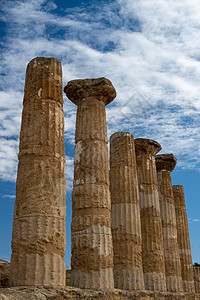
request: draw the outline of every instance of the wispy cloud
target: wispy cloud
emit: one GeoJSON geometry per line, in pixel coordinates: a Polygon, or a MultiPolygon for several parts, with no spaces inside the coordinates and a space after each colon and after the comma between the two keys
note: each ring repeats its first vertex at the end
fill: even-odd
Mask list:
{"type": "MultiPolygon", "coordinates": [[[[26,64],[35,56],[54,56],[62,61],[64,83],[75,78],[100,77],[105,76],[111,79],[117,90],[118,94],[117,98],[107,109],[108,131],[109,135],[116,131],[127,130],[131,131],[135,137],[144,137],[156,139],[163,146],[163,152],[173,152],[178,159],[178,168],[200,169],[199,157],[200,151],[200,133],[198,129],[200,124],[200,87],[199,83],[200,73],[200,3],[196,0],[176,2],[178,1],[116,0],[111,2],[101,3],[101,7],[96,4],[86,8],[66,10],[64,15],[56,15],[56,6],[53,2],[33,0],[25,1],[20,0],[2,2],[3,13],[1,17],[7,24],[7,29],[2,57],[3,64],[0,68],[2,82],[0,102],[1,125],[0,130],[3,147],[0,152],[3,162],[0,168],[0,177],[7,180],[15,180],[14,171],[16,171],[18,136],[20,125],[21,107],[26,64]]],[[[67,100],[64,105],[65,117],[65,134],[66,142],[72,144],[74,140],[75,120],[76,107],[67,100]]],[[[72,166],[73,162],[72,157],[67,157],[67,169],[73,174],[72,166]]],[[[70,187],[72,183],[72,175],[67,175],[70,187]]]]}
{"type": "Polygon", "coordinates": [[[17,196],[13,195],[2,195],[3,198],[5,198],[13,199],[17,196]]]}

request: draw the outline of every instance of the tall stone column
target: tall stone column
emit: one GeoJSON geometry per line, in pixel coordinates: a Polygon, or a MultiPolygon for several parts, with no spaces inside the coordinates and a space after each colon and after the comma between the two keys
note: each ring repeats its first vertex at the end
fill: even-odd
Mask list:
{"type": "Polygon", "coordinates": [[[66,95],[71,101],[77,105],[77,113],[75,143],[74,162],[74,186],[72,196],[72,208],[73,212],[72,217],[71,233],[72,237],[72,257],[71,261],[72,275],[72,285],[81,288],[114,288],[113,271],[113,251],[111,229],[111,203],[109,187],[108,153],[107,140],[107,131],[105,105],[109,104],[116,96],[116,92],[110,81],[105,78],[94,79],[74,80],[69,82],[65,88],[66,95]]]}
{"type": "Polygon", "coordinates": [[[174,185],[173,188],[173,192],[175,205],[176,217],[177,227],[177,231],[179,250],[180,257],[181,263],[182,276],[183,286],[183,291],[187,293],[193,293],[195,292],[194,281],[193,268],[190,241],[188,223],[185,202],[184,190],[183,186],[179,185],[174,185]]]}
{"type": "Polygon", "coordinates": [[[114,259],[114,276],[115,288],[126,290],[144,290],[144,283],[142,261],[142,245],[141,228],[138,184],[135,151],[133,135],[128,132],[115,132],[110,139],[110,179],[111,201],[112,230],[114,259]]]}
{"type": "Polygon", "coordinates": [[[174,169],[177,161],[173,154],[162,154],[156,156],[156,164],[158,181],[159,193],[160,207],[162,224],[163,236],[165,263],[166,282],[167,286],[167,291],[174,292],[182,292],[182,284],[181,267],[177,237],[177,231],[176,220],[175,207],[171,179],[171,173],[174,169]]]}
{"type": "Polygon", "coordinates": [[[140,209],[142,236],[142,251],[143,267],[145,287],[146,290],[161,291],[166,291],[166,286],[163,240],[162,231],[162,226],[160,214],[160,210],[158,188],[156,168],[155,157],[156,153],[161,150],[160,144],[152,140],[139,138],[141,139],[135,139],[136,161],[139,186],[140,209]]]}
{"type": "Polygon", "coordinates": [[[193,266],[194,279],[195,287],[195,293],[196,293],[200,294],[200,266],[193,266]]]}
{"type": "Polygon", "coordinates": [[[65,174],[64,124],[62,88],[62,76],[61,63],[53,58],[37,57],[28,64],[26,74],[22,119],[19,152],[19,159],[16,190],[16,198],[14,211],[10,281],[11,286],[43,285],[54,286],[65,286],[65,256],[66,231],[65,226],[66,204],[65,195],[66,191],[65,174]]]}

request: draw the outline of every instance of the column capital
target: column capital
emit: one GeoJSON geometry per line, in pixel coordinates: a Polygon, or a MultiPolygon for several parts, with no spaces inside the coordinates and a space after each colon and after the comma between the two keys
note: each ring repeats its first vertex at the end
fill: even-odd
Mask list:
{"type": "Polygon", "coordinates": [[[64,91],[66,95],[74,104],[79,105],[83,99],[87,98],[92,97],[104,102],[105,104],[106,105],[110,103],[115,99],[116,95],[116,91],[110,80],[106,78],[102,77],[103,78],[89,79],[80,79],[69,81],[67,85],[65,86],[64,91]]]}
{"type": "Polygon", "coordinates": [[[139,152],[143,152],[147,154],[150,154],[155,155],[162,149],[161,145],[157,142],[153,140],[150,139],[138,138],[134,140],[135,144],[135,148],[136,154],[139,154],[139,152]]]}
{"type": "Polygon", "coordinates": [[[166,170],[172,172],[174,169],[176,165],[177,161],[176,157],[172,154],[159,154],[161,155],[156,155],[156,165],[157,171],[166,170]]]}

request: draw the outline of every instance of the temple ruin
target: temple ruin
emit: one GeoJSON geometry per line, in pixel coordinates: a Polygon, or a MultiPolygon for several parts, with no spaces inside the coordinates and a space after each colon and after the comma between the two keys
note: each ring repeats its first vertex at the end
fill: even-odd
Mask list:
{"type": "MultiPolygon", "coordinates": [[[[183,186],[178,185],[172,186],[170,174],[176,165],[176,158],[171,154],[157,154],[161,149],[161,144],[150,139],[139,138],[135,139],[130,132],[117,132],[110,137],[110,172],[109,165],[106,115],[105,107],[115,99],[116,95],[115,89],[109,79],[103,78],[72,80],[66,85],[64,90],[69,100],[77,106],[74,160],[74,179],[72,197],[72,218],[71,231],[72,253],[71,262],[73,286],[82,289],[107,290],[115,292],[114,288],[126,291],[125,297],[101,298],[102,299],[133,299],[131,295],[137,299],[199,299],[200,285],[200,267],[193,267],[183,186]]],[[[37,57],[28,64],[26,74],[19,152],[19,159],[16,189],[16,197],[13,222],[10,286],[40,286],[65,287],[65,253],[66,233],[65,229],[66,203],[64,125],[62,75],[61,63],[54,58],[37,57]]]]}

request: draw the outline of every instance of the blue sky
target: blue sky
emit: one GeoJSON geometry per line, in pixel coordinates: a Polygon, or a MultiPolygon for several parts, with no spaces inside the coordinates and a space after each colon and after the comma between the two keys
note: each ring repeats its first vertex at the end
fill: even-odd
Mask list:
{"type": "MultiPolygon", "coordinates": [[[[36,56],[52,56],[62,61],[64,86],[69,80],[77,78],[107,77],[112,81],[117,91],[117,98],[107,108],[108,136],[117,131],[130,131],[134,136],[154,139],[162,145],[162,153],[172,153],[178,158],[178,164],[172,175],[173,184],[183,184],[185,188],[186,202],[188,214],[193,258],[194,262],[200,263],[200,241],[199,237],[200,225],[200,192],[199,188],[200,178],[200,100],[200,86],[199,82],[200,74],[200,2],[196,0],[186,1],[154,0],[73,1],[14,0],[0,0],[0,46],[1,52],[0,79],[0,258],[9,260],[11,252],[10,248],[13,210],[14,206],[18,147],[25,73],[27,63],[36,56]]],[[[73,155],[76,107],[64,95],[66,162],[67,192],[67,242],[66,265],[70,267],[70,233],[71,211],[71,194],[73,175],[73,155]]]]}

